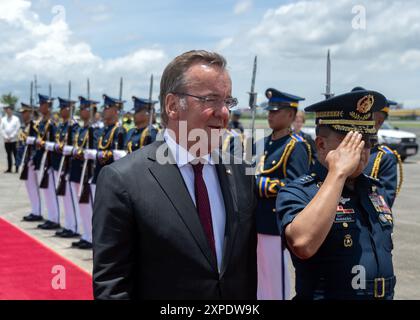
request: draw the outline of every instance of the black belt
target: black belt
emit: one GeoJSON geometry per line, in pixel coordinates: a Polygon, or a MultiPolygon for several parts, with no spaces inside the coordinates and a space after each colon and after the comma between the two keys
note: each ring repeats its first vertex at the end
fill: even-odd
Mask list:
{"type": "Polygon", "coordinates": [[[387,295],[388,295],[392,292],[393,292],[396,282],[396,278],[394,275],[393,277],[387,278],[376,278],[373,280],[368,280],[364,282],[365,286],[363,290],[366,294],[374,296],[374,298],[379,299],[383,298],[387,295]]]}

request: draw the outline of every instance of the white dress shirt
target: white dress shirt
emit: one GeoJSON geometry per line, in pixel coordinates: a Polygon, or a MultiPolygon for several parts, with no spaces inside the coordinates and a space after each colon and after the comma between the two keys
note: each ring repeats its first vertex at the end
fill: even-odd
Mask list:
{"type": "MultiPolygon", "coordinates": [[[[203,178],[207,189],[210,205],[212,220],[214,237],[218,268],[220,273],[221,268],[225,230],[226,216],[224,201],[219,181],[214,163],[211,158],[211,155],[206,155],[201,158],[205,162],[203,166],[203,178]]],[[[177,164],[192,200],[196,204],[194,185],[194,172],[190,162],[196,158],[184,148],[178,144],[169,134],[165,129],[164,138],[169,148],[169,149],[177,164]]]]}
{"type": "Polygon", "coordinates": [[[13,114],[10,118],[7,115],[2,118],[0,126],[0,130],[2,135],[5,140],[8,140],[8,142],[16,142],[17,140],[18,133],[21,125],[18,117],[14,115],[13,114]]]}

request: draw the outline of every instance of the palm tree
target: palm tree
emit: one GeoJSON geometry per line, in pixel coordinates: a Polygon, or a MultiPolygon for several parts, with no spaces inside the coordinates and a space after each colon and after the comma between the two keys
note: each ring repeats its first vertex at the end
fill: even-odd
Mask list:
{"type": "Polygon", "coordinates": [[[10,91],[8,94],[3,94],[0,99],[0,102],[4,104],[5,105],[12,106],[14,108],[16,104],[19,99],[16,95],[15,97],[10,91]]]}

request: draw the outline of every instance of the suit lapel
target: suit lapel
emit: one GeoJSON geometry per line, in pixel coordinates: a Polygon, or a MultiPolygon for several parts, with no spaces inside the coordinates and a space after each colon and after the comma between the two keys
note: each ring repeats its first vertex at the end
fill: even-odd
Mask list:
{"type": "Polygon", "coordinates": [[[167,147],[166,143],[162,142],[155,142],[156,148],[150,149],[148,157],[154,162],[150,168],[151,173],[157,181],[169,199],[186,226],[189,230],[212,267],[217,271],[217,263],[216,259],[212,253],[199,218],[196,208],[191,198],[178,167],[176,164],[159,164],[156,160],[156,154],[157,148],[163,144],[166,144],[166,153],[167,159],[172,159],[171,163],[175,163],[167,147]]]}
{"type": "Polygon", "coordinates": [[[220,273],[220,277],[222,277],[229,263],[230,258],[237,229],[238,217],[236,199],[237,199],[235,181],[233,174],[233,171],[230,165],[226,164],[217,164],[216,168],[224,200],[226,216],[225,233],[223,249],[222,262],[222,267],[220,273]]]}

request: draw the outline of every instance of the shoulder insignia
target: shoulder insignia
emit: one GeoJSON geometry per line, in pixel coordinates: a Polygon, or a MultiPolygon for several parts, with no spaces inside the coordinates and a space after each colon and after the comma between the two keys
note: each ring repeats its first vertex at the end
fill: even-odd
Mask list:
{"type": "Polygon", "coordinates": [[[383,145],[379,147],[379,150],[383,151],[383,152],[388,154],[392,154],[394,153],[392,149],[385,145],[383,145]]]}
{"type": "Polygon", "coordinates": [[[295,140],[300,142],[304,142],[305,141],[303,137],[295,133],[290,134],[290,136],[295,140]]]}

